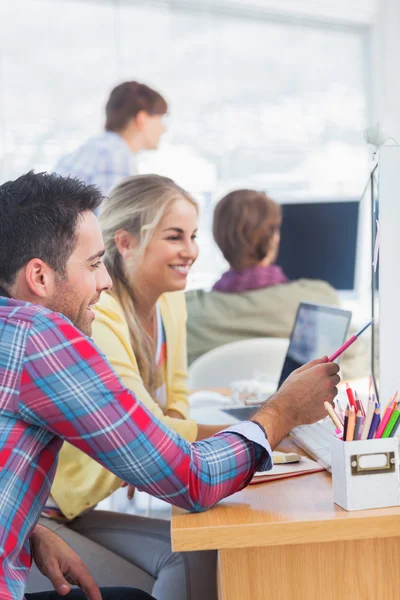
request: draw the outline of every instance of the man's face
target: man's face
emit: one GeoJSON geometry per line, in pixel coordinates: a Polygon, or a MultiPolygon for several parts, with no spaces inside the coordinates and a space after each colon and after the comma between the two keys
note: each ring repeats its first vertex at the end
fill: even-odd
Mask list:
{"type": "Polygon", "coordinates": [[[144,146],[146,150],[156,150],[158,147],[161,135],[164,133],[165,129],[164,119],[164,115],[149,115],[147,113],[143,125],[143,132],[144,146]]]}
{"type": "Polygon", "coordinates": [[[94,313],[91,307],[99,300],[101,292],[109,290],[113,284],[102,261],[102,257],[104,253],[104,246],[101,231],[96,217],[92,212],[86,211],[82,215],[77,227],[77,242],[74,250],[67,262],[65,277],[57,276],[55,291],[46,306],[52,310],[63,314],[70,319],[77,328],[87,335],[91,335],[92,329],[92,323],[95,317],[94,313]]]}

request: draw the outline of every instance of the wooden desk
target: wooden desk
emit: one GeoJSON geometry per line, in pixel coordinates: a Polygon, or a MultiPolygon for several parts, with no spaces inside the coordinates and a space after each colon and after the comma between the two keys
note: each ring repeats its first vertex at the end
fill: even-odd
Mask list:
{"type": "MultiPolygon", "coordinates": [[[[400,598],[400,507],[365,511],[347,512],[333,504],[330,474],[324,472],[285,480],[251,486],[223,501],[209,511],[199,514],[190,514],[174,508],[172,520],[172,546],[175,551],[219,549],[219,600],[350,600],[394,600],[400,598]]],[[[287,450],[294,448],[290,442],[279,449],[287,450]]]]}

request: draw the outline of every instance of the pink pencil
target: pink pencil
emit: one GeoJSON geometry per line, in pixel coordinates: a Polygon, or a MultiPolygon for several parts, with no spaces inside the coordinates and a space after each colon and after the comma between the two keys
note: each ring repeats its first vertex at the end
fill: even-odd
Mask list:
{"type": "Polygon", "coordinates": [[[397,391],[393,399],[389,405],[388,405],[382,418],[382,420],[376,432],[375,437],[376,438],[381,438],[382,435],[396,407],[397,393],[397,391]]]}
{"type": "Polygon", "coordinates": [[[354,343],[363,332],[373,323],[374,319],[367,323],[367,324],[348,340],[333,354],[328,359],[329,362],[332,362],[342,354],[350,345],[354,343]]]}

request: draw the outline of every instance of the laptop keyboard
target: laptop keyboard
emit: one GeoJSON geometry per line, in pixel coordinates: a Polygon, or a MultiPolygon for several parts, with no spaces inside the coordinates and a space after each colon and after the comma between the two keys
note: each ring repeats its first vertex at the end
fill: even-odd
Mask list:
{"type": "Polygon", "coordinates": [[[305,425],[297,427],[290,433],[295,442],[322,466],[329,471],[331,471],[331,441],[335,431],[335,427],[330,419],[326,418],[316,423],[309,425],[305,425]]]}

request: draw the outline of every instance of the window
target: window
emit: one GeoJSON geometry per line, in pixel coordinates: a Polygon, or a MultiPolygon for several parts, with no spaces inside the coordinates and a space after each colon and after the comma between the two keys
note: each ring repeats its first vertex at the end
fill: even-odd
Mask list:
{"type": "Polygon", "coordinates": [[[240,187],[266,189],[274,199],[358,196],[365,181],[368,155],[361,133],[367,122],[366,69],[367,32],[362,28],[304,24],[264,17],[221,14],[210,9],[186,10],[142,2],[129,3],[39,0],[16,0],[0,5],[0,180],[11,178],[31,168],[38,170],[51,169],[59,156],[72,149],[103,126],[103,107],[110,89],[124,79],[137,79],[157,88],[168,98],[171,108],[167,132],[158,151],[141,155],[138,170],[169,175],[199,198],[202,209],[200,240],[201,254],[191,279],[191,286],[210,286],[225,265],[211,242],[210,226],[213,202],[227,191],[240,187]]]}

